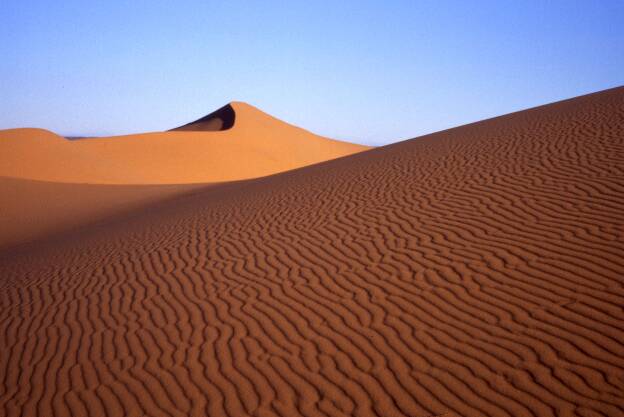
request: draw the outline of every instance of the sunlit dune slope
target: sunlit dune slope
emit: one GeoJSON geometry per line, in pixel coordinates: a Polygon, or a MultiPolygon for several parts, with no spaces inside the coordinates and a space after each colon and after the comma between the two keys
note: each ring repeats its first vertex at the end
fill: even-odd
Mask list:
{"type": "Polygon", "coordinates": [[[124,182],[123,172],[116,172],[107,165],[105,160],[92,153],[87,153],[73,143],[64,138],[44,129],[26,128],[17,129],[0,130],[0,177],[10,177],[26,179],[35,179],[45,181],[86,182],[94,178],[111,178],[112,182],[124,182]],[[84,176],[84,180],[76,177],[84,176]]]}
{"type": "Polygon", "coordinates": [[[236,102],[229,105],[236,114],[235,123],[226,130],[200,130],[157,132],[123,136],[95,138],[70,141],[46,131],[30,129],[16,129],[0,131],[0,176],[56,182],[104,184],[164,184],[205,183],[237,180],[268,175],[344,156],[367,149],[367,147],[324,138],[276,119],[247,104],[236,102]]]}
{"type": "Polygon", "coordinates": [[[556,416],[623,416],[624,408],[624,89],[618,88],[504,116],[269,177],[213,187],[27,247],[0,252],[0,414],[8,416],[411,416],[545,417],[556,416]]]}

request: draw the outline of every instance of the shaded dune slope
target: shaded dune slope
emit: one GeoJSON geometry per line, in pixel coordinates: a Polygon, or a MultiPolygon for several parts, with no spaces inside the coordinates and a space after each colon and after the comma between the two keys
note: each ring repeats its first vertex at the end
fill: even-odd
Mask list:
{"type": "Polygon", "coordinates": [[[229,104],[195,121],[170,130],[173,131],[220,131],[229,129],[234,126],[236,114],[232,106],[229,104]]]}
{"type": "Polygon", "coordinates": [[[59,183],[0,177],[0,194],[2,201],[0,208],[0,250],[19,244],[36,241],[89,223],[98,222],[125,212],[147,207],[155,202],[164,200],[207,186],[203,185],[102,185],[59,183]]]}
{"type": "Polygon", "coordinates": [[[0,176],[54,182],[102,184],[165,184],[210,183],[246,179],[269,175],[360,152],[368,147],[334,140],[322,137],[274,118],[254,107],[244,103],[234,102],[216,112],[177,130],[110,137],[102,137],[79,140],[69,140],[40,129],[15,129],[0,131],[0,176]],[[230,111],[236,112],[235,121],[227,118],[230,111]],[[235,123],[226,130],[222,129],[230,122],[235,123]]]}
{"type": "Polygon", "coordinates": [[[0,415],[257,416],[621,416],[624,410],[624,89],[620,88],[508,115],[270,177],[217,187],[60,238],[0,256],[0,415]]]}

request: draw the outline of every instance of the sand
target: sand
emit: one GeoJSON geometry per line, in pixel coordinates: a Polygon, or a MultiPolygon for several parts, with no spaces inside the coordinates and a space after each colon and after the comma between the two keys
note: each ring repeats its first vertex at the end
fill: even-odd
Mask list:
{"type": "Polygon", "coordinates": [[[0,206],[0,250],[13,246],[30,242],[92,223],[96,223],[116,215],[143,208],[148,209],[150,204],[206,187],[208,185],[103,185],[59,183],[0,177],[0,192],[3,202],[0,206]]]}
{"type": "Polygon", "coordinates": [[[0,177],[18,178],[54,182],[100,184],[177,184],[210,183],[246,179],[269,175],[348,155],[368,149],[368,147],[324,138],[279,120],[246,103],[234,102],[230,104],[236,115],[234,125],[225,130],[206,130],[206,121],[196,130],[157,132],[120,136],[69,140],[42,129],[15,129],[0,131],[0,177]]]}
{"type": "Polygon", "coordinates": [[[492,119],[268,177],[214,186],[109,218],[100,223],[0,253],[0,414],[8,416],[275,416],[622,416],[624,405],[624,88],[618,88],[492,119]]]}

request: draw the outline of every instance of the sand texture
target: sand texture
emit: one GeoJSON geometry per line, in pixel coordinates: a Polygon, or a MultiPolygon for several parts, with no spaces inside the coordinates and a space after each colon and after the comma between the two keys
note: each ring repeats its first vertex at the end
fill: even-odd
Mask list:
{"type": "Polygon", "coordinates": [[[624,407],[624,88],[618,88],[480,122],[268,177],[211,187],[135,210],[79,230],[0,253],[0,416],[16,416],[448,416],[623,416],[624,407]]]}
{"type": "MultiPolygon", "coordinates": [[[[368,147],[324,138],[279,120],[245,103],[235,102],[229,105],[236,114],[233,126],[225,130],[219,130],[219,121],[205,121],[198,127],[180,131],[155,132],[122,136],[69,140],[42,129],[13,129],[0,131],[0,176],[54,182],[101,184],[177,184],[222,182],[260,177],[348,155],[368,149],[368,147]],[[206,128],[206,124],[216,124],[217,128],[206,128]]],[[[213,114],[220,115],[221,109],[213,114]]]]}

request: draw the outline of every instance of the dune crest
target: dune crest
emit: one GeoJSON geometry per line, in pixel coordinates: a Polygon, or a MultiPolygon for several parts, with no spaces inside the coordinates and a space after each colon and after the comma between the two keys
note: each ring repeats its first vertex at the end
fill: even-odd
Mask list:
{"type": "Polygon", "coordinates": [[[172,131],[221,131],[230,129],[234,125],[236,118],[236,112],[232,106],[232,104],[229,104],[199,119],[179,127],[169,130],[172,131]]]}

